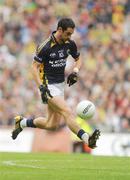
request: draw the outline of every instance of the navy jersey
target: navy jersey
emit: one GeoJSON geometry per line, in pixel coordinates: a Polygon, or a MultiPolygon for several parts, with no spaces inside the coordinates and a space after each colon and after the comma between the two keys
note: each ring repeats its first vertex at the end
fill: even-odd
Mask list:
{"type": "Polygon", "coordinates": [[[46,78],[49,84],[60,83],[65,81],[65,77],[64,73],[66,64],[66,60],[69,55],[71,55],[74,59],[78,58],[80,54],[77,50],[77,47],[74,41],[70,40],[62,44],[59,44],[56,40],[54,36],[54,32],[55,33],[54,31],[51,36],[39,46],[38,46],[34,60],[44,65],[42,66],[43,70],[44,78],[46,78]]]}

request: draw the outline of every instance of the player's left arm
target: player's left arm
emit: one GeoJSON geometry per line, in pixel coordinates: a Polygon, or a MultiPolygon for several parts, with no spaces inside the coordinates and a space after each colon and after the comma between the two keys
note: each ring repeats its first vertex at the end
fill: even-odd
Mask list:
{"type": "Polygon", "coordinates": [[[74,84],[78,81],[78,75],[81,65],[81,60],[79,57],[75,59],[75,63],[72,73],[68,76],[67,80],[67,84],[70,86],[74,84]]]}
{"type": "Polygon", "coordinates": [[[67,84],[70,86],[76,83],[78,79],[78,75],[81,65],[80,53],[77,51],[77,47],[75,43],[76,42],[72,42],[71,50],[71,54],[75,61],[75,62],[72,73],[68,76],[67,80],[67,84]]]}
{"type": "Polygon", "coordinates": [[[73,72],[78,73],[79,73],[79,71],[81,67],[81,61],[80,57],[79,57],[75,59],[75,64],[74,65],[73,72]]]}

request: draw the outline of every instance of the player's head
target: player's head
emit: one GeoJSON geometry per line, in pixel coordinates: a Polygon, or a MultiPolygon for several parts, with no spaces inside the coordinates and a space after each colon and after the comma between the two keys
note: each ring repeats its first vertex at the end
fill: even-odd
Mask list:
{"type": "Polygon", "coordinates": [[[68,18],[63,18],[59,20],[57,27],[57,31],[59,32],[60,38],[61,40],[66,41],[70,39],[72,34],[73,34],[75,26],[75,24],[72,19],[68,18]]]}

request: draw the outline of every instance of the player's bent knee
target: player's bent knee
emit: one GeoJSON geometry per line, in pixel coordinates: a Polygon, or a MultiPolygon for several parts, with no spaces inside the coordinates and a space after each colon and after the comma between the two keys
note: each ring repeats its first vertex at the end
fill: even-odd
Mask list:
{"type": "Polygon", "coordinates": [[[52,124],[48,123],[47,125],[46,123],[46,128],[49,130],[57,130],[59,128],[59,124],[52,124]]]}

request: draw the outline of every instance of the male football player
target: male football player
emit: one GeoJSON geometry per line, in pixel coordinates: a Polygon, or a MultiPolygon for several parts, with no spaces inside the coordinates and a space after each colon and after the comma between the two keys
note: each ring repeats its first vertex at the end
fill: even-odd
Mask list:
{"type": "Polygon", "coordinates": [[[100,135],[100,131],[96,130],[90,135],[82,129],[80,127],[75,120],[72,114],[71,110],[68,106],[64,98],[65,77],[65,73],[66,59],[70,55],[74,58],[75,64],[73,70],[67,79],[67,84],[70,86],[77,82],[78,78],[78,74],[81,66],[80,54],[77,50],[76,43],[70,38],[73,33],[75,28],[75,24],[72,19],[68,18],[63,18],[58,21],[57,30],[52,33],[49,38],[45,41],[37,48],[36,53],[32,65],[32,70],[34,79],[41,94],[41,98],[43,103],[47,104],[48,108],[48,117],[45,119],[44,117],[40,117],[33,119],[20,116],[15,117],[15,128],[12,133],[12,139],[16,139],[18,135],[23,129],[24,127],[39,128],[43,129],[52,130],[58,128],[61,116],[64,118],[65,122],[72,132],[74,133],[82,140],[91,148],[96,148],[96,142],[100,135]]]}

